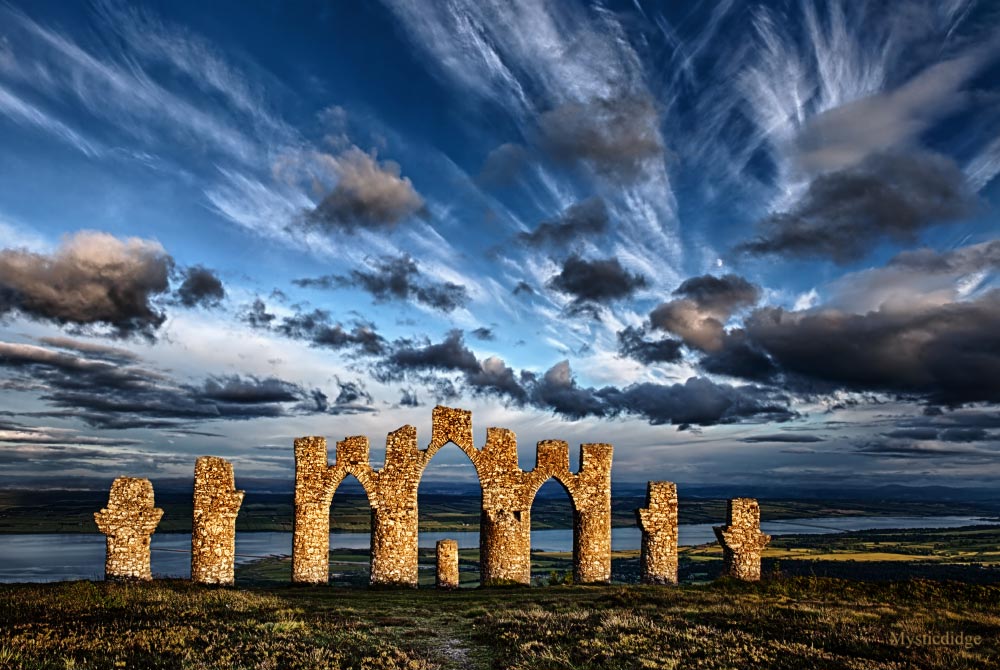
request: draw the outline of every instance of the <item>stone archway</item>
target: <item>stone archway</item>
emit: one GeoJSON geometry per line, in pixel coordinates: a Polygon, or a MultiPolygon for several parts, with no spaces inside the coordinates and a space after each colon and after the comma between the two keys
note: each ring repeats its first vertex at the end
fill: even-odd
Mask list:
{"type": "Polygon", "coordinates": [[[433,409],[431,442],[424,451],[417,448],[416,428],[406,425],[387,435],[385,464],[379,471],[370,467],[368,437],[349,437],[337,444],[334,464],[329,464],[325,437],[308,437],[295,440],[296,471],[295,522],[293,545],[293,582],[326,583],[328,579],[329,532],[329,510],[334,491],[347,474],[353,474],[363,485],[372,507],[371,550],[371,583],[417,586],[418,542],[418,515],[417,492],[422,475],[434,454],[450,441],[470,457],[479,479],[482,492],[480,535],[480,567],[482,584],[530,583],[530,508],[535,494],[545,481],[555,476],[569,491],[574,507],[574,577],[577,582],[604,582],[610,580],[610,470],[613,450],[610,444],[581,444],[581,466],[578,473],[569,473],[568,443],[561,441],[538,442],[535,468],[527,473],[518,466],[516,435],[505,428],[488,428],[486,445],[480,450],[473,443],[471,411],[438,406],[433,409]]]}

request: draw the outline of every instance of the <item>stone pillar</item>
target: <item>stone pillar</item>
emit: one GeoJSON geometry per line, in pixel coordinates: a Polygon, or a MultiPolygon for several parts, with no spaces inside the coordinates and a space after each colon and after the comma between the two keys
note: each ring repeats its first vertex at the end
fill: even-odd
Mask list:
{"type": "Polygon", "coordinates": [[[436,542],[436,588],[441,589],[454,589],[459,587],[459,567],[458,544],[456,540],[443,539],[436,542]]]}
{"type": "Polygon", "coordinates": [[[530,511],[510,511],[502,509],[484,509],[481,514],[480,533],[480,579],[483,586],[518,584],[529,585],[531,580],[530,535],[530,511]]]}
{"type": "Polygon", "coordinates": [[[579,474],[575,477],[574,485],[570,490],[574,505],[574,583],[608,583],[611,578],[611,482],[610,475],[613,450],[611,444],[583,444],[581,448],[581,465],[579,474]]]}
{"type": "Polygon", "coordinates": [[[93,515],[100,532],[106,535],[106,562],[105,579],[110,580],[151,580],[150,547],[150,538],[162,516],[163,510],[155,507],[153,486],[148,479],[122,477],[114,480],[111,488],[107,507],[93,515]]]}
{"type": "Polygon", "coordinates": [[[295,439],[295,458],[296,476],[293,539],[292,581],[298,583],[326,584],[329,579],[329,519],[332,496],[328,471],[326,438],[320,437],[304,437],[295,439]]]}
{"type": "Polygon", "coordinates": [[[233,465],[222,458],[206,456],[197,459],[195,466],[195,476],[193,506],[191,576],[194,582],[206,584],[230,584],[234,583],[235,559],[235,523],[245,492],[235,490],[233,465]]]}
{"type": "Polygon", "coordinates": [[[641,558],[641,582],[648,584],[678,584],[678,498],[676,486],[673,482],[657,482],[649,481],[647,486],[646,507],[636,510],[637,522],[642,531],[641,558]]]}
{"type": "Polygon", "coordinates": [[[728,500],[727,525],[723,527],[714,527],[714,532],[723,550],[724,565],[723,574],[745,581],[758,581],[761,577],[761,554],[764,548],[771,540],[770,536],[760,532],[760,509],[756,499],[748,498],[737,498],[728,500]]]}
{"type": "Polygon", "coordinates": [[[415,502],[412,507],[403,506],[386,508],[373,506],[371,532],[370,581],[372,585],[418,587],[418,559],[417,548],[418,516],[415,502]]]}

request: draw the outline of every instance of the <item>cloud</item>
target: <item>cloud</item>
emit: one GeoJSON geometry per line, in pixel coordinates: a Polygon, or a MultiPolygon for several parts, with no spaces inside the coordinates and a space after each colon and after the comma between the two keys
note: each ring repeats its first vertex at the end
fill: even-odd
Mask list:
{"type": "Polygon", "coordinates": [[[202,266],[193,266],[183,271],[184,279],[181,285],[175,292],[178,300],[183,306],[191,308],[198,306],[212,307],[218,306],[225,297],[225,289],[220,279],[214,271],[202,266]]]}
{"type": "Polygon", "coordinates": [[[511,292],[515,295],[532,295],[536,293],[535,289],[531,285],[525,281],[521,279],[517,284],[511,292]]]}
{"type": "Polygon", "coordinates": [[[484,327],[479,327],[470,332],[471,334],[478,339],[482,341],[492,341],[496,339],[494,330],[492,328],[484,327]]]}
{"type": "Polygon", "coordinates": [[[479,370],[470,372],[465,375],[465,383],[477,394],[497,395],[510,398],[520,403],[527,399],[527,395],[519,380],[515,375],[513,370],[500,358],[495,356],[491,356],[479,362],[479,370]]]}
{"type": "Polygon", "coordinates": [[[169,277],[173,261],[160,244],[154,241],[131,238],[120,240],[109,234],[92,231],[81,231],[63,239],[58,249],[50,255],[15,249],[0,250],[0,315],[16,312],[30,318],[78,327],[107,326],[115,337],[139,335],[151,339],[167,317],[153,301],[169,290],[169,277]]]}
{"type": "Polygon", "coordinates": [[[362,353],[370,355],[380,355],[385,349],[385,340],[375,329],[374,324],[358,321],[352,324],[349,330],[340,323],[333,323],[328,312],[317,309],[310,312],[299,312],[284,318],[274,329],[289,338],[309,341],[315,346],[336,349],[355,348],[362,353]]]}
{"type": "Polygon", "coordinates": [[[705,275],[687,279],[672,294],[683,297],[660,304],[652,310],[649,316],[651,326],[656,329],[672,333],[680,337],[687,346],[709,352],[720,352],[725,344],[725,323],[738,310],[756,304],[760,296],[760,289],[745,279],[731,273],[720,277],[705,275]]]}
{"type": "Polygon", "coordinates": [[[541,114],[538,119],[539,145],[552,159],[566,163],[584,163],[601,175],[623,182],[632,181],[641,175],[649,161],[663,158],[664,148],[659,129],[659,117],[652,99],[646,95],[624,95],[616,98],[595,98],[587,102],[569,102],[541,114]]]}
{"type": "Polygon", "coordinates": [[[330,162],[337,177],[337,184],[306,217],[307,222],[327,231],[353,232],[358,228],[379,231],[388,230],[407,218],[422,211],[425,205],[423,199],[414,188],[410,179],[402,176],[400,166],[392,161],[377,161],[376,155],[365,153],[355,146],[336,157],[330,157],[330,162]]]}
{"type": "Polygon", "coordinates": [[[433,282],[425,279],[414,259],[405,253],[397,257],[384,257],[374,262],[371,271],[352,270],[349,276],[333,275],[293,280],[297,286],[332,289],[352,287],[359,288],[371,294],[379,302],[412,300],[443,312],[450,312],[467,304],[469,297],[466,287],[450,282],[433,282]]]}
{"type": "Polygon", "coordinates": [[[682,342],[674,339],[647,340],[643,329],[630,326],[617,333],[618,347],[619,354],[646,364],[677,362],[683,359],[682,342]]]}
{"type": "Polygon", "coordinates": [[[738,246],[737,250],[756,255],[773,254],[803,258],[818,257],[844,263],[863,257],[873,244],[888,239],[898,243],[912,242],[922,230],[935,224],[953,222],[967,217],[975,211],[976,202],[961,171],[952,160],[939,154],[916,150],[907,152],[889,152],[872,155],[858,165],[823,174],[814,179],[801,199],[787,211],[770,215],[757,224],[761,232],[757,237],[738,246]]]}
{"type": "Polygon", "coordinates": [[[788,408],[789,398],[766,388],[754,386],[733,386],[716,383],[704,378],[693,377],[680,384],[636,383],[621,389],[609,386],[598,389],[578,386],[567,361],[561,361],[532,383],[531,398],[534,404],[572,419],[580,419],[588,416],[609,417],[625,414],[639,415],[654,425],[674,424],[683,429],[693,424],[711,425],[752,420],[763,421],[781,421],[791,419],[795,414],[788,408]]]}
{"type": "Polygon", "coordinates": [[[479,181],[488,186],[503,187],[512,184],[527,164],[529,157],[529,152],[524,146],[514,143],[504,143],[492,150],[487,156],[479,175],[479,181]]]}
{"type": "Polygon", "coordinates": [[[606,304],[631,296],[636,290],[647,286],[647,280],[641,275],[628,272],[615,257],[605,259],[585,260],[574,253],[564,261],[561,271],[549,280],[548,287],[573,296],[572,308],[583,308],[606,304]]]}
{"type": "Polygon", "coordinates": [[[535,248],[550,247],[558,249],[570,246],[584,237],[601,234],[607,230],[609,221],[607,208],[603,199],[595,196],[572,205],[564,210],[559,217],[542,223],[533,231],[520,233],[517,238],[524,245],[535,248]]]}
{"type": "Polygon", "coordinates": [[[774,434],[754,435],[743,438],[739,441],[746,443],[814,443],[823,442],[824,438],[816,435],[801,433],[778,433],[774,434]]]}
{"type": "Polygon", "coordinates": [[[402,378],[408,370],[431,370],[445,372],[456,371],[475,373],[480,370],[479,362],[473,352],[465,346],[462,330],[451,330],[440,343],[426,343],[422,346],[412,342],[404,340],[397,343],[394,349],[380,366],[382,377],[386,379],[402,378]]]}
{"type": "Polygon", "coordinates": [[[766,352],[783,371],[851,390],[869,390],[921,395],[933,402],[951,405],[977,401],[1000,402],[1000,352],[996,345],[996,333],[1000,332],[1000,290],[994,288],[975,299],[903,310],[884,308],[862,314],[853,314],[834,309],[816,309],[803,312],[790,312],[774,307],[758,309],[747,318],[744,325],[748,339],[766,352]]]}
{"type": "Polygon", "coordinates": [[[210,376],[199,384],[181,382],[162,372],[145,367],[136,361],[130,364],[32,345],[0,342],[0,366],[12,380],[28,381],[40,392],[39,398],[58,409],[44,415],[65,418],[77,418],[92,426],[104,429],[152,428],[179,429],[193,422],[216,420],[239,420],[264,417],[277,417],[303,411],[303,402],[309,394],[299,385],[272,377],[262,378],[251,375],[210,376]]]}
{"type": "Polygon", "coordinates": [[[942,117],[960,109],[970,101],[970,95],[959,90],[984,64],[984,52],[977,50],[966,55],[932,65],[896,89],[867,96],[825,111],[811,118],[795,138],[796,161],[808,172],[819,173],[852,167],[874,153],[909,145],[942,117]]]}

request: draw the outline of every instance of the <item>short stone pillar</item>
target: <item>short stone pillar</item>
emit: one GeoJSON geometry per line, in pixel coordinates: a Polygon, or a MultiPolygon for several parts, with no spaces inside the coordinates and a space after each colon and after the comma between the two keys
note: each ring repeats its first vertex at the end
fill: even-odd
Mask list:
{"type": "Polygon", "coordinates": [[[724,564],[723,575],[733,577],[745,581],[759,581],[761,577],[761,553],[772,537],[760,531],[760,508],[756,499],[748,498],[736,498],[728,501],[727,522],[726,527],[714,527],[714,531],[723,551],[724,564]]]}
{"type": "Polygon", "coordinates": [[[444,539],[436,542],[436,588],[441,589],[454,589],[459,587],[459,569],[458,544],[456,540],[444,539]]]}
{"type": "Polygon", "coordinates": [[[647,486],[646,507],[636,510],[637,522],[642,531],[641,556],[641,582],[647,584],[678,584],[678,498],[676,484],[669,482],[658,482],[650,481],[647,486]]]}
{"type": "Polygon", "coordinates": [[[100,532],[106,535],[106,555],[105,578],[109,580],[151,580],[150,539],[163,514],[163,510],[154,507],[154,493],[152,483],[147,479],[123,477],[114,480],[111,488],[107,507],[93,515],[100,532]]]}
{"type": "Polygon", "coordinates": [[[233,466],[230,462],[218,457],[205,456],[197,459],[195,466],[195,478],[193,504],[191,575],[193,582],[207,584],[230,584],[234,583],[235,561],[235,523],[245,493],[235,489],[233,466]]]}

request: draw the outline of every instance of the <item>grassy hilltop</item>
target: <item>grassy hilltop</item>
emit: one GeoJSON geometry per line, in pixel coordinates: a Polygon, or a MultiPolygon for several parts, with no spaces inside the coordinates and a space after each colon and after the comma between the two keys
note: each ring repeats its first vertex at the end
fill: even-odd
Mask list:
{"type": "Polygon", "coordinates": [[[1000,650],[1000,586],[919,581],[871,584],[825,578],[783,578],[750,585],[728,581],[677,587],[555,587],[441,592],[430,590],[380,591],[323,587],[271,587],[207,588],[172,580],[133,585],[88,582],[0,586],[0,668],[346,668],[370,670],[492,669],[545,670],[705,668],[747,670],[752,668],[892,670],[981,669],[997,666],[1000,650]]]}

